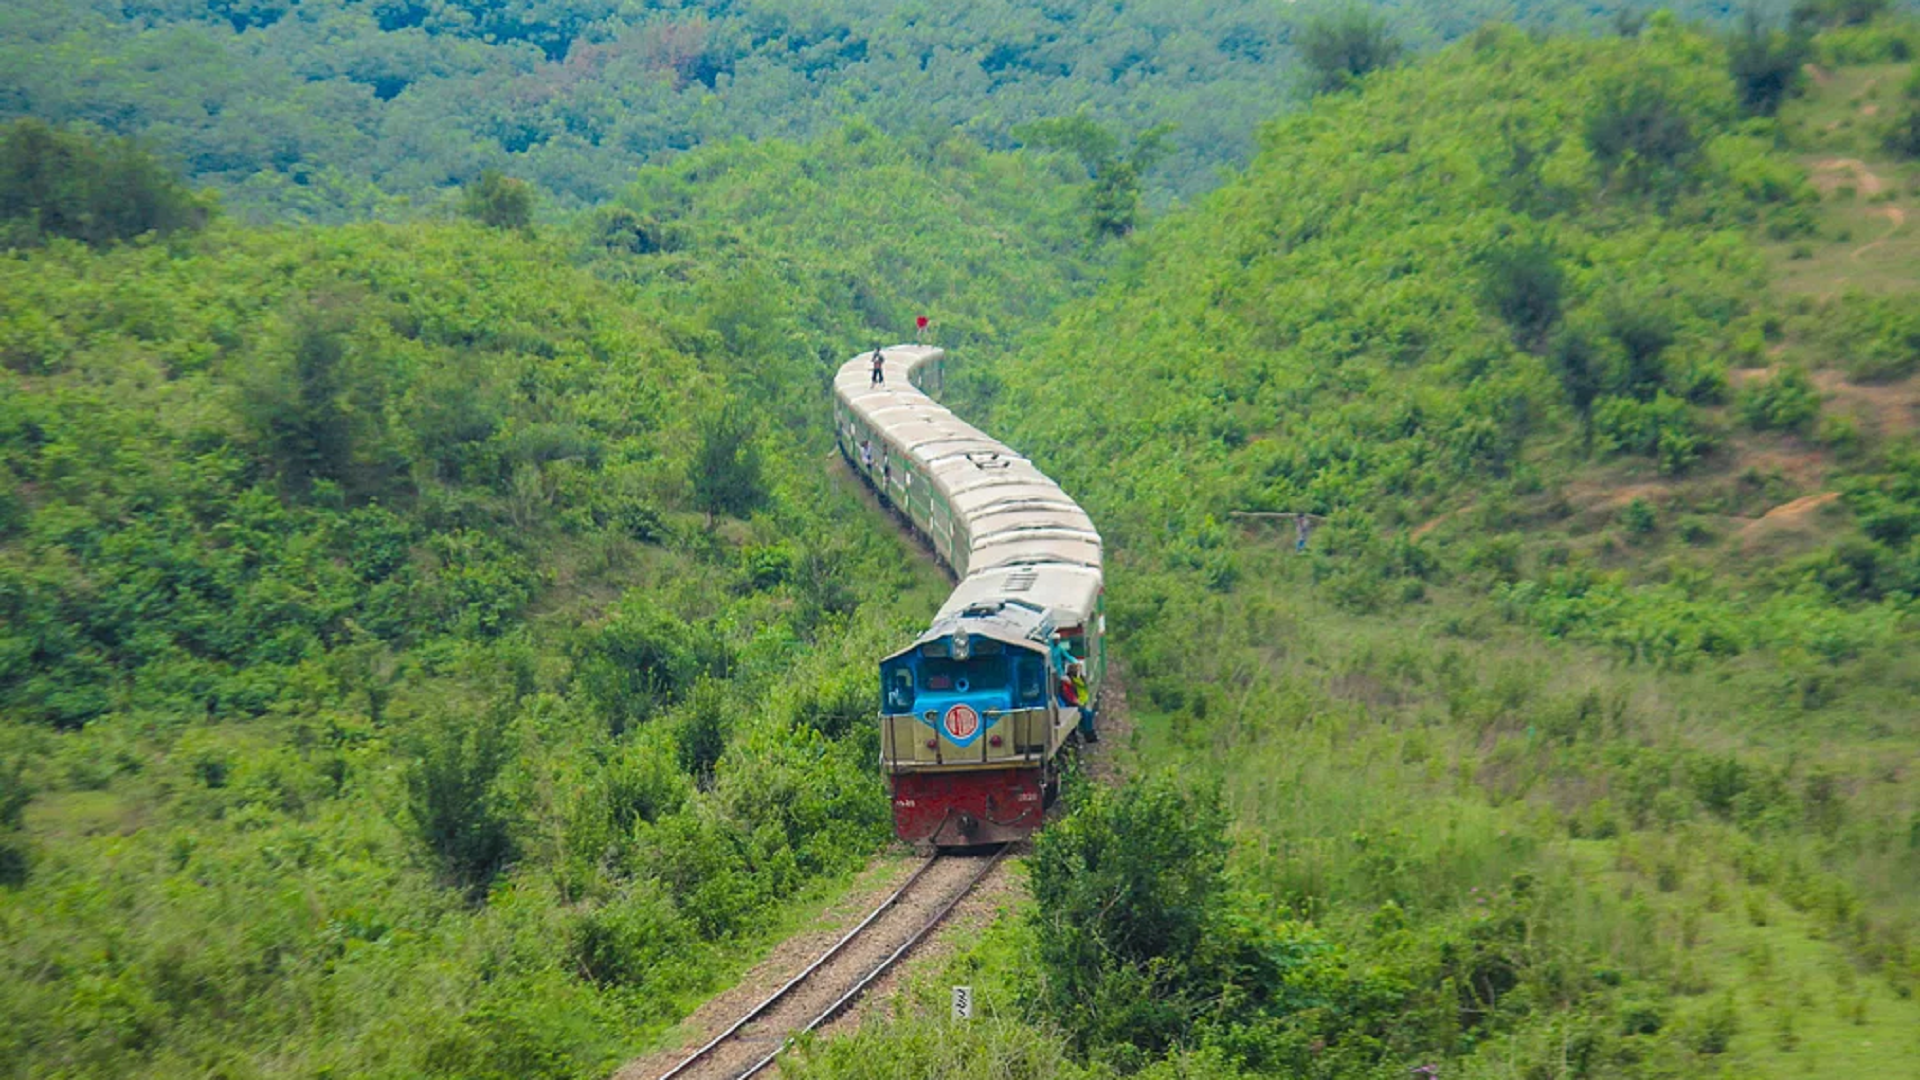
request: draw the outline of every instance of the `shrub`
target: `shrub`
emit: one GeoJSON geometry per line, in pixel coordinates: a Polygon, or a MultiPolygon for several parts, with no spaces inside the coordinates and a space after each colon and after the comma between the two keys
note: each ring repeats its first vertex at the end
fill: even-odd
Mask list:
{"type": "Polygon", "coordinates": [[[463,188],[460,213],[490,227],[504,229],[525,229],[531,226],[534,203],[533,187],[523,181],[507,177],[495,170],[485,170],[479,178],[463,188]]]}
{"type": "Polygon", "coordinates": [[[1712,440],[1699,426],[1693,409],[1684,402],[1661,391],[1650,402],[1624,397],[1606,397],[1597,402],[1594,413],[1594,436],[1597,448],[1604,453],[1634,453],[1654,458],[1663,473],[1675,474],[1683,472],[1711,448],[1712,440]]]}
{"type": "Polygon", "coordinates": [[[617,735],[682,698],[703,669],[702,645],[692,627],[644,596],[632,593],[617,606],[611,619],[597,630],[589,631],[576,646],[577,685],[608,721],[610,729],[617,735]]]}
{"type": "Polygon", "coordinates": [[[1804,434],[1810,429],[1820,410],[1820,395],[1804,371],[1795,367],[1787,367],[1768,379],[1755,381],[1742,388],[1737,400],[1738,411],[1744,422],[1753,429],[1786,431],[1804,434]]]}
{"type": "Polygon", "coordinates": [[[1531,352],[1541,352],[1550,333],[1561,317],[1564,274],[1550,245],[1537,241],[1497,246],[1483,258],[1482,295],[1486,301],[1511,328],[1517,344],[1531,352]]]}
{"type": "Polygon", "coordinates": [[[460,716],[447,711],[426,717],[417,735],[414,761],[405,774],[407,810],[417,836],[437,860],[446,876],[473,895],[481,894],[515,853],[508,814],[494,782],[511,755],[505,711],[498,706],[481,710],[478,716],[460,716]]]}
{"type": "Polygon", "coordinates": [[[705,414],[696,423],[696,451],[688,472],[696,505],[708,515],[709,523],[716,514],[744,515],[759,506],[766,497],[753,412],[742,402],[730,402],[723,407],[705,414]]]}
{"type": "Polygon", "coordinates": [[[1650,534],[1656,529],[1657,519],[1653,506],[1643,498],[1636,497],[1623,508],[1620,515],[1621,523],[1631,535],[1642,536],[1650,534]]]}
{"type": "Polygon", "coordinates": [[[1038,958],[1044,977],[1041,1005],[1082,1046],[1123,1041],[1148,1050],[1162,1050],[1183,1036],[1206,997],[1217,990],[1205,965],[1209,931],[1217,931],[1225,900],[1226,816],[1217,793],[1194,793],[1175,775],[1164,772],[1133,783],[1122,793],[1095,785],[1083,791],[1071,816],[1037,837],[1032,860],[1038,958]]]}

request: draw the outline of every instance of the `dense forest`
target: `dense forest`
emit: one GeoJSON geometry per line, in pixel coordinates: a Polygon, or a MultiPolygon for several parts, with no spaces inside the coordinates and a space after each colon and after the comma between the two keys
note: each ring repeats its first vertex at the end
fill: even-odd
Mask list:
{"type": "Polygon", "coordinates": [[[1024,900],[853,1036],[806,1045],[782,1069],[804,1077],[1900,1075],[1920,1053],[1920,790],[1913,710],[1920,561],[1920,26],[1873,0],[1807,0],[1776,25],[1706,6],[1647,17],[1605,6],[1392,4],[1374,11],[1168,4],[953,8],[258,0],[65,4],[26,0],[1,15],[0,200],[0,1075],[604,1077],[833,899],[889,838],[872,716],[872,661],[919,630],[948,587],[833,464],[824,401],[834,367],[927,314],[954,357],[957,407],[1053,472],[1101,523],[1131,723],[1121,789],[1083,782],[1020,865],[1024,900]],[[946,983],[976,986],[980,1019],[948,1020],[946,983]],[[1263,514],[1315,514],[1305,552],[1263,514]]]}
{"type": "MultiPolygon", "coordinates": [[[[1076,1],[933,6],[889,0],[823,5],[764,0],[690,3],[631,0],[215,0],[12,0],[0,15],[0,119],[23,114],[142,138],[250,217],[344,220],[372,215],[400,216],[493,168],[533,181],[573,208],[606,200],[637,168],[727,138],[812,138],[856,117],[931,147],[956,130],[994,150],[1015,146],[1019,123],[1080,112],[1132,133],[1173,123],[1172,152],[1152,179],[1161,197],[1203,191],[1251,152],[1253,128],[1303,87],[1294,58],[1302,11],[1250,0],[1154,0],[1122,5],[1076,1]]],[[[1473,3],[1387,5],[1399,37],[1421,43],[1450,39],[1493,17],[1569,27],[1604,25],[1629,4],[1473,3]]],[[[1722,5],[1698,3],[1688,13],[1720,17],[1722,5]]]]}

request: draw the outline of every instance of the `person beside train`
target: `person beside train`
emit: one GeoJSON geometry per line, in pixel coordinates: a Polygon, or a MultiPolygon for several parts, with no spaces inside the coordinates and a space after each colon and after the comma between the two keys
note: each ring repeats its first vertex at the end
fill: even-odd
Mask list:
{"type": "Polygon", "coordinates": [[[1083,661],[1073,656],[1070,648],[1064,639],[1055,639],[1050,648],[1050,660],[1059,677],[1058,695],[1062,703],[1078,710],[1078,727],[1084,739],[1089,742],[1098,741],[1095,726],[1095,714],[1086,680],[1086,669],[1083,661]]]}

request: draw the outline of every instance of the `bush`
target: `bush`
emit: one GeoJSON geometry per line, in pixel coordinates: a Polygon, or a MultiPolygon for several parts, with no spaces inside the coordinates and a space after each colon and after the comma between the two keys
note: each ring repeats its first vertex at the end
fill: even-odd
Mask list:
{"type": "Polygon", "coordinates": [[[1908,158],[1920,158],[1920,99],[1920,94],[1910,94],[1909,102],[1903,110],[1896,114],[1882,138],[1882,143],[1888,152],[1908,158]]]}
{"type": "Polygon", "coordinates": [[[473,895],[483,894],[493,878],[513,856],[515,848],[510,829],[510,820],[495,782],[511,755],[505,710],[497,706],[470,717],[444,712],[425,718],[416,739],[415,759],[405,774],[408,813],[418,838],[436,858],[446,876],[473,895]]]}
{"type": "Polygon", "coordinates": [[[612,733],[620,734],[633,724],[646,721],[663,708],[677,702],[707,666],[703,652],[709,647],[700,641],[693,628],[643,595],[631,594],[617,606],[610,621],[590,632],[574,647],[578,687],[607,720],[612,733]]]}
{"type": "Polygon", "coordinates": [[[1738,413],[1747,425],[1756,430],[1775,430],[1805,434],[1819,415],[1821,396],[1803,370],[1789,366],[1768,379],[1755,381],[1742,388],[1737,400],[1738,413]]]}
{"type": "Polygon", "coordinates": [[[744,403],[730,402],[720,409],[706,413],[696,423],[697,448],[688,473],[696,506],[706,512],[710,523],[716,514],[745,515],[759,506],[766,498],[753,413],[744,403]]]}
{"type": "Polygon", "coordinates": [[[1225,899],[1226,817],[1217,793],[1191,793],[1178,777],[1164,772],[1134,783],[1122,793],[1094,785],[1083,789],[1070,817],[1040,834],[1034,843],[1033,880],[1038,957],[1045,979],[1040,993],[1043,1007],[1083,1049],[1092,1044],[1124,1042],[1157,1052],[1181,1037],[1200,1008],[1215,973],[1204,970],[1207,933],[1217,927],[1225,899]]]}
{"type": "Polygon", "coordinates": [[[1684,402],[1661,391],[1650,402],[1624,397],[1606,397],[1597,402],[1594,412],[1594,436],[1597,448],[1604,453],[1634,453],[1654,458],[1663,473],[1677,474],[1685,471],[1712,447],[1712,438],[1699,427],[1694,410],[1684,402]]]}

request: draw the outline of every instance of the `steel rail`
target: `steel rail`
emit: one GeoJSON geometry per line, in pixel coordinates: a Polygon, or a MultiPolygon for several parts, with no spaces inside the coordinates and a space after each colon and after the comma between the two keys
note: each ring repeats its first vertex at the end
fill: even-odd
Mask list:
{"type": "Polygon", "coordinates": [[[701,1061],[716,1048],[739,1032],[743,1027],[764,1015],[796,987],[841,953],[845,947],[894,906],[927,872],[942,856],[937,852],[922,863],[906,881],[827,951],[727,1028],[662,1076],[659,1080],[675,1080],[701,1061]]]}
{"type": "MultiPolygon", "coordinates": [[[[801,1029],[802,1034],[814,1031],[840,1015],[870,987],[925,938],[931,931],[942,923],[952,911],[999,862],[1012,845],[1004,842],[961,889],[917,930],[911,937],[825,1010],[801,1029]]],[[[737,1075],[733,1080],[748,1080],[772,1064],[791,1042],[788,1038],[780,1046],[737,1075]]]]}

